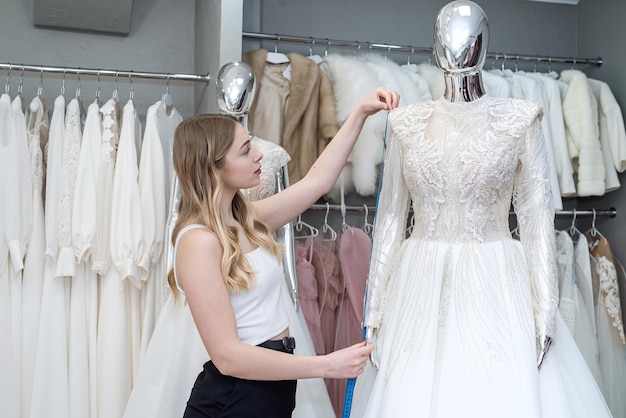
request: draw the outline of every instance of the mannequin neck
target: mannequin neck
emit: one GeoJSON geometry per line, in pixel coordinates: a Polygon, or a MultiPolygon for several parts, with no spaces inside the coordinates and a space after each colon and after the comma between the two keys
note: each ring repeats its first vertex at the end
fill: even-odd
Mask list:
{"type": "Polygon", "coordinates": [[[236,118],[246,131],[247,132],[249,132],[248,127],[248,114],[246,113],[244,114],[235,116],[236,118]]]}
{"type": "Polygon", "coordinates": [[[451,102],[471,102],[485,95],[484,89],[481,76],[481,70],[470,72],[457,74],[444,72],[445,88],[444,97],[451,102]]]}

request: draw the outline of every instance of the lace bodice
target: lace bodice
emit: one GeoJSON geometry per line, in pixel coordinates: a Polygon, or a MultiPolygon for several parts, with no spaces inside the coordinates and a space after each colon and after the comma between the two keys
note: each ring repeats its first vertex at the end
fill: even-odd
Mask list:
{"type": "Polygon", "coordinates": [[[251,201],[259,200],[273,195],[276,191],[277,176],[283,166],[285,166],[291,159],[286,150],[280,146],[258,137],[252,137],[251,141],[254,147],[258,149],[263,155],[261,162],[262,169],[259,183],[257,186],[244,190],[251,201]]]}
{"type": "MultiPolygon", "coordinates": [[[[406,107],[390,115],[390,123],[400,149],[404,182],[413,202],[415,217],[413,236],[450,242],[462,242],[468,240],[484,242],[509,236],[509,221],[508,216],[516,176],[526,144],[520,139],[530,130],[533,119],[539,115],[539,107],[528,102],[507,102],[507,106],[502,106],[501,101],[485,97],[475,102],[463,104],[454,104],[441,99],[428,106],[420,105],[406,107]]],[[[549,189],[544,188],[537,197],[539,203],[547,207],[550,201],[549,189]]],[[[537,180],[543,184],[545,166],[533,168],[537,180]]]]}
{"type": "Polygon", "coordinates": [[[513,202],[520,227],[520,235],[531,271],[539,334],[553,335],[558,291],[557,282],[548,160],[541,128],[542,109],[539,105],[526,101],[511,99],[499,99],[485,96],[470,103],[450,103],[444,99],[405,106],[391,112],[388,117],[392,135],[388,135],[382,186],[378,209],[368,293],[369,303],[366,320],[370,326],[378,326],[382,314],[379,298],[384,298],[388,269],[404,238],[408,209],[411,202],[415,214],[411,238],[438,241],[454,244],[481,243],[509,238],[509,210],[513,202]]]}

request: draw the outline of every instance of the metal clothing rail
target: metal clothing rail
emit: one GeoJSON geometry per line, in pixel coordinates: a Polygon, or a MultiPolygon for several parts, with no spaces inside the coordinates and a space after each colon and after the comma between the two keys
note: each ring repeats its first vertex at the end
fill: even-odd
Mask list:
{"type": "Polygon", "coordinates": [[[127,70],[96,69],[90,68],[79,68],[39,65],[32,65],[5,63],[0,63],[0,69],[4,69],[9,71],[49,73],[70,74],[84,75],[141,78],[203,82],[210,82],[210,74],[203,75],[199,74],[170,73],[137,71],[127,70]]]}
{"type": "MultiPolygon", "coordinates": [[[[270,40],[275,42],[275,50],[279,42],[285,42],[309,44],[312,48],[316,45],[324,47],[326,54],[329,47],[348,47],[355,48],[355,53],[362,49],[367,50],[384,50],[388,52],[406,52],[411,54],[418,53],[433,54],[433,48],[407,45],[399,45],[375,42],[370,42],[352,41],[323,38],[308,37],[250,32],[242,32],[243,38],[266,40],[270,40]]],[[[524,61],[532,62],[536,64],[545,63],[579,64],[602,65],[603,61],[602,57],[592,58],[562,57],[538,55],[531,55],[503,52],[492,52],[487,54],[487,57],[497,59],[503,59],[502,65],[508,60],[515,62],[524,61]]]]}
{"type": "MultiPolygon", "coordinates": [[[[565,217],[569,216],[584,217],[592,216],[616,218],[617,212],[616,208],[613,207],[609,209],[598,209],[580,210],[576,209],[570,210],[564,210],[556,211],[555,215],[565,217]]],[[[331,210],[336,211],[342,209],[342,206],[337,204],[314,204],[308,209],[313,210],[331,210]]],[[[364,212],[367,206],[367,211],[376,212],[376,206],[362,205],[360,206],[356,205],[346,205],[344,210],[351,211],[357,211],[364,212]]],[[[513,211],[509,214],[516,215],[513,211]]]]}

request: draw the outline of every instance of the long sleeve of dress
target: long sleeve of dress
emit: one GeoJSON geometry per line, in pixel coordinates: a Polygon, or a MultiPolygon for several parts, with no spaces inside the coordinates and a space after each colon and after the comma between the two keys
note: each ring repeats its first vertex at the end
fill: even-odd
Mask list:
{"type": "Polygon", "coordinates": [[[10,259],[16,273],[21,271],[24,266],[23,261],[31,234],[33,218],[33,207],[32,198],[33,182],[29,166],[30,162],[25,119],[21,109],[22,103],[19,95],[12,101],[12,133],[9,146],[10,153],[8,164],[10,173],[15,177],[7,183],[6,190],[5,223],[4,227],[6,240],[9,247],[10,259]]]}
{"type": "Polygon", "coordinates": [[[137,158],[135,142],[135,135],[138,135],[140,130],[135,109],[133,104],[130,100],[124,107],[122,127],[118,149],[114,176],[111,218],[113,221],[111,225],[110,245],[112,262],[119,272],[122,280],[129,278],[137,287],[141,287],[139,272],[137,266],[143,246],[141,212],[139,190],[137,181],[138,175],[137,158]]]}
{"type": "Polygon", "coordinates": [[[143,280],[147,279],[151,266],[157,262],[162,252],[166,219],[166,206],[165,169],[164,158],[159,134],[156,123],[156,107],[150,107],[146,117],[146,128],[142,145],[138,179],[143,227],[144,250],[139,259],[140,274],[143,280]]]}
{"type": "Polygon", "coordinates": [[[394,256],[398,253],[401,243],[405,238],[406,221],[410,202],[408,189],[405,183],[402,172],[402,159],[400,146],[395,139],[393,134],[387,140],[387,149],[384,161],[382,186],[378,200],[376,219],[374,230],[373,244],[367,288],[364,326],[377,328],[381,323],[388,283],[394,256]]]}
{"type": "Polygon", "coordinates": [[[92,246],[96,235],[96,193],[97,189],[96,178],[98,172],[99,152],[94,154],[94,149],[99,150],[101,143],[101,127],[99,107],[98,102],[94,102],[89,106],[85,123],[79,158],[72,215],[72,239],[76,261],[85,262],[91,255],[92,246]]]}
{"type": "Polygon", "coordinates": [[[546,147],[540,124],[541,115],[539,111],[520,143],[520,153],[514,188],[513,202],[519,225],[521,242],[528,261],[528,267],[531,278],[531,285],[537,335],[554,338],[556,333],[556,312],[558,304],[558,281],[556,261],[556,249],[554,233],[554,214],[550,204],[551,196],[546,147]]]}

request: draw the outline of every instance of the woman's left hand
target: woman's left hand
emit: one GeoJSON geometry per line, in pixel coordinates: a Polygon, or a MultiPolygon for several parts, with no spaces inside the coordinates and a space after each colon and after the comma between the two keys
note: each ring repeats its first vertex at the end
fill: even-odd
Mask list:
{"type": "Polygon", "coordinates": [[[399,103],[399,94],[395,91],[386,89],[381,87],[376,89],[375,91],[363,100],[360,104],[361,111],[368,116],[376,113],[381,110],[390,110],[396,108],[399,103]]]}

